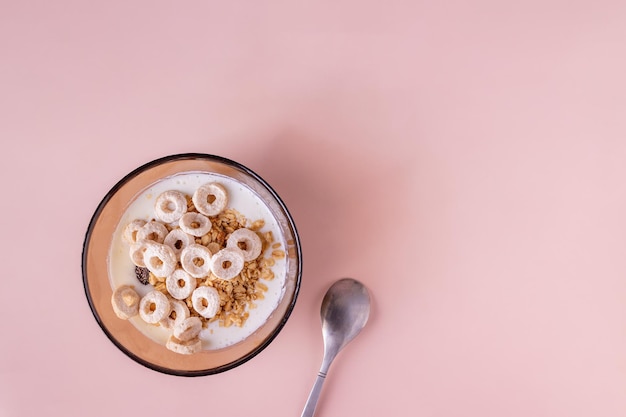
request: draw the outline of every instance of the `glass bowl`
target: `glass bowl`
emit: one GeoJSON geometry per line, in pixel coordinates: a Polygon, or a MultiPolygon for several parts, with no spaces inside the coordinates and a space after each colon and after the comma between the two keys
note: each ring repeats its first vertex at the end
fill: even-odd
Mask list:
{"type": "MultiPolygon", "coordinates": [[[[167,156],[148,163],[132,171],[117,183],[103,198],[90,221],[83,246],[82,263],[83,284],[88,302],[95,319],[106,335],[118,348],[133,360],[151,369],[168,374],[183,376],[199,376],[220,373],[245,363],[267,347],[283,328],[295,305],[301,282],[301,246],[293,220],[285,205],[275,191],[258,175],[239,163],[222,157],[206,154],[189,153],[167,156]],[[172,352],[156,339],[147,336],[144,329],[131,320],[123,320],[117,317],[112,308],[113,281],[110,261],[112,254],[114,236],[119,236],[119,230],[129,208],[140,196],[145,197],[150,190],[167,179],[180,178],[190,174],[213,174],[235,181],[263,202],[271,214],[284,245],[284,281],[278,303],[265,321],[242,340],[228,346],[206,349],[194,354],[186,355],[172,352]]],[[[137,281],[136,288],[142,288],[141,284],[137,281]]],[[[251,308],[250,316],[256,311],[251,308]]]]}

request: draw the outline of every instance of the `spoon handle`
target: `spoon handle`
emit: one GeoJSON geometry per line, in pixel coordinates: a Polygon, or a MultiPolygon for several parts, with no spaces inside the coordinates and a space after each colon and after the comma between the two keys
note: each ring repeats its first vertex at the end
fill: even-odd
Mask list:
{"type": "Polygon", "coordinates": [[[300,417],[313,417],[317,403],[320,396],[321,390],[326,376],[325,372],[320,371],[318,374],[310,393],[302,413],[300,417]]]}

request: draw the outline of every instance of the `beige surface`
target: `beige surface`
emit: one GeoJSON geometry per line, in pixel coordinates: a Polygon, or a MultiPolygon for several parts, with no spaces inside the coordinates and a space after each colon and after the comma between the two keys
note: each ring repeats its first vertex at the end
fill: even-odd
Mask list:
{"type": "Polygon", "coordinates": [[[339,277],[352,276],[369,285],[374,303],[369,325],[331,367],[318,416],[624,416],[626,412],[626,82],[626,6],[625,2],[489,1],[429,3],[410,1],[277,2],[61,2],[4,2],[0,8],[0,137],[2,145],[0,225],[3,231],[0,366],[0,416],[102,416],[140,414],[147,416],[199,415],[210,409],[213,416],[299,416],[323,355],[318,309],[326,288],[339,277]],[[289,206],[301,234],[304,256],[302,292],[290,321],[272,345],[248,363],[225,374],[199,378],[180,378],[157,373],[134,363],[109,342],[92,317],[81,283],[80,258],[85,230],[98,203],[111,186],[134,168],[157,157],[180,152],[207,152],[242,161],[271,183],[289,206]],[[184,408],[169,398],[189,398],[184,408]]]}

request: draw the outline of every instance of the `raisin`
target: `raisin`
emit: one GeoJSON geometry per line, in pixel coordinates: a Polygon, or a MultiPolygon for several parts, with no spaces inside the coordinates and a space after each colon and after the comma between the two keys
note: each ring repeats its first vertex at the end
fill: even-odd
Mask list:
{"type": "Polygon", "coordinates": [[[137,278],[143,285],[147,285],[149,282],[149,271],[147,268],[143,267],[135,266],[135,274],[137,278]]]}

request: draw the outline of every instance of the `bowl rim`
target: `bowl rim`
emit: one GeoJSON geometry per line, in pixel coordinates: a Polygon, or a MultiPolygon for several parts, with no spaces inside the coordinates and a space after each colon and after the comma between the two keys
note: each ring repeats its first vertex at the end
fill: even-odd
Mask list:
{"type": "Polygon", "coordinates": [[[293,310],[300,291],[302,275],[302,251],[300,239],[292,216],[285,204],[275,190],[258,174],[240,163],[225,157],[206,153],[181,153],[169,155],[152,160],[134,169],[117,182],[103,197],[90,219],[83,243],[81,258],[81,270],[84,291],[91,311],[100,328],[112,343],[125,354],[136,362],[150,369],[169,375],[192,377],[216,374],[232,369],[250,360],[266,348],[277,336],[285,325],[293,310]],[[88,269],[87,265],[90,242],[97,222],[106,206],[119,190],[131,180],[146,171],[163,164],[189,159],[210,161],[228,165],[243,172],[258,182],[269,192],[285,215],[288,225],[292,232],[297,263],[297,270],[292,298],[278,324],[260,344],[243,356],[229,363],[212,368],[196,370],[179,370],[158,365],[153,363],[138,356],[118,341],[105,325],[98,312],[91,294],[88,279],[88,269]]]}

